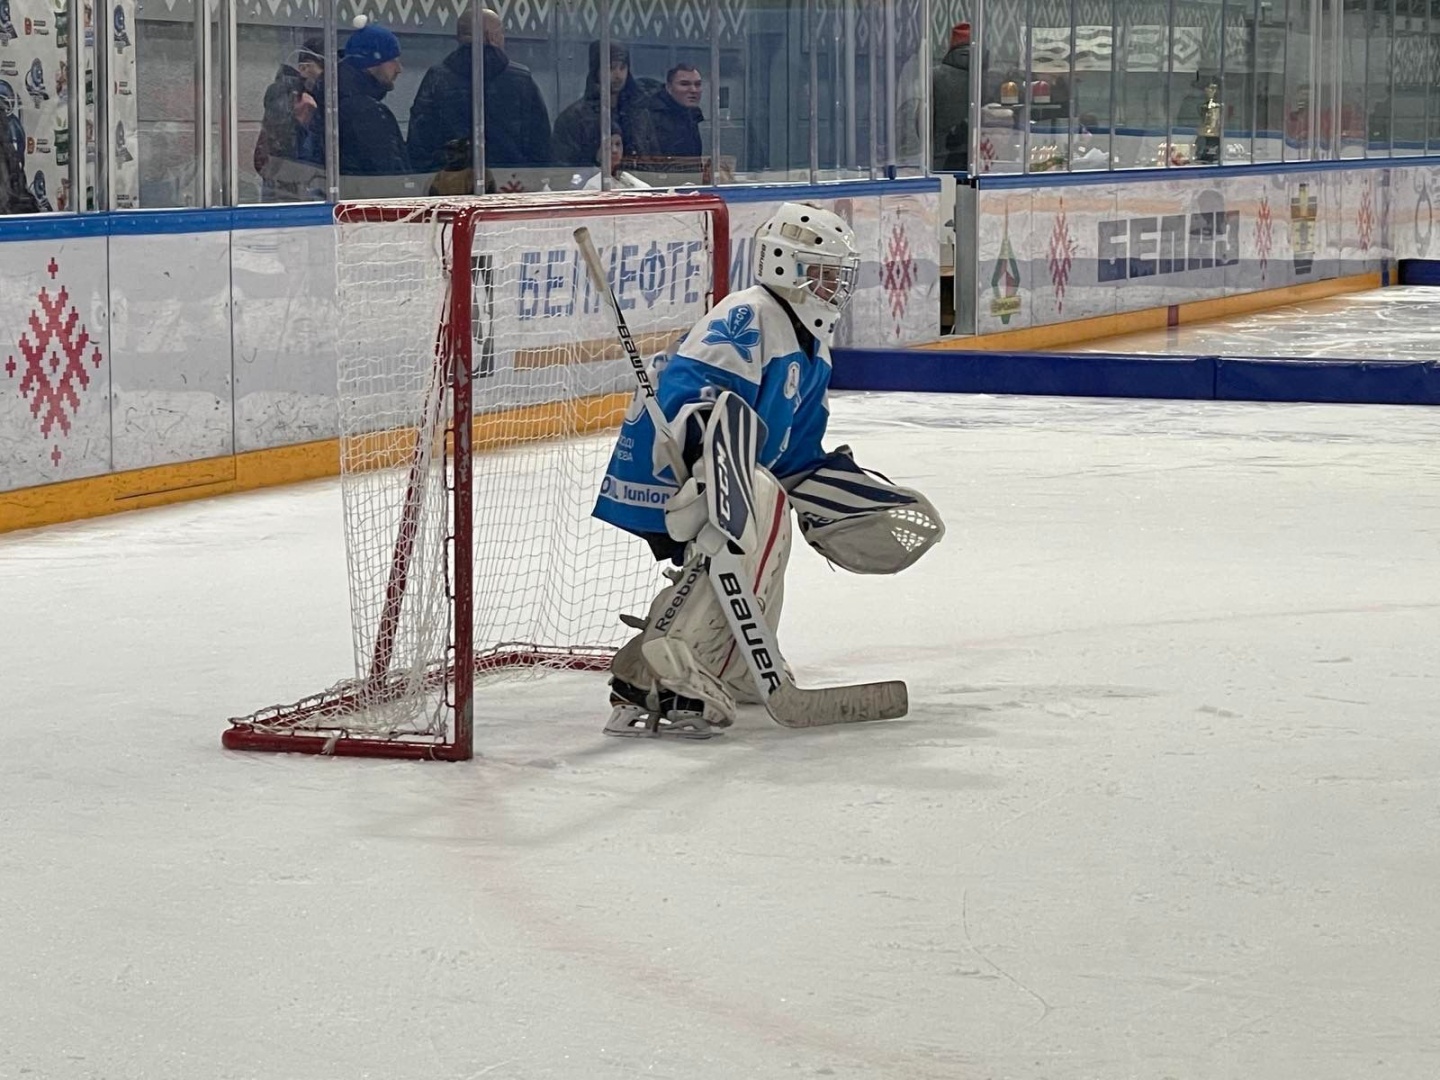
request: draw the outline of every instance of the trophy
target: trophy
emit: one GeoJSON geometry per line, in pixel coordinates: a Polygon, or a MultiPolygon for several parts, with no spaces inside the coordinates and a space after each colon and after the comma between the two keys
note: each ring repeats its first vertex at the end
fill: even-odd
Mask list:
{"type": "Polygon", "coordinates": [[[1200,109],[1200,120],[1195,147],[1194,158],[1197,163],[1218,163],[1221,131],[1221,103],[1217,100],[1218,86],[1213,80],[1205,87],[1205,99],[1200,109]]]}

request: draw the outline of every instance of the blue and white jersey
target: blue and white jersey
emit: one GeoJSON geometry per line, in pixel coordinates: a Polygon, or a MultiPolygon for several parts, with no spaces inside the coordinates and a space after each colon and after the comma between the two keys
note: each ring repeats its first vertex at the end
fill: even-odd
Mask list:
{"type": "MultiPolygon", "coordinates": [[[[814,338],[811,351],[802,348],[788,312],[776,298],[759,285],[726,296],[688,333],[660,374],[655,390],[664,415],[673,421],[685,405],[712,398],[727,389],[739,394],[756,412],[766,427],[758,461],[780,479],[814,468],[825,456],[821,446],[828,420],[827,392],[832,369],[828,346],[814,338]]],[[[663,508],[679,483],[656,450],[654,426],[637,391],[609,463],[593,513],[598,518],[636,534],[665,532],[663,508]]]]}

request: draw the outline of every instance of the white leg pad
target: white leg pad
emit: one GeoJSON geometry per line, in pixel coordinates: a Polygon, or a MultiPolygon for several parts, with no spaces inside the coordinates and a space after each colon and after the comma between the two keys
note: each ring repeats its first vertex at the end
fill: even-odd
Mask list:
{"type": "MultiPolygon", "coordinates": [[[[614,675],[636,686],[649,687],[658,684],[684,696],[701,698],[727,719],[711,721],[726,724],[734,714],[734,702],[758,703],[760,699],[743,655],[736,649],[723,610],[707,575],[691,561],[679,582],[669,585],[652,602],[645,629],[618,652],[611,666],[614,675]]],[[[791,541],[791,525],[786,495],[780,485],[765,469],[757,469],[755,480],[757,544],[740,561],[771,628],[776,630],[783,604],[783,588],[791,541]]]]}
{"type": "Polygon", "coordinates": [[[707,723],[720,727],[730,726],[735,716],[735,700],[726,685],[700,663],[688,644],[676,638],[660,635],[644,643],[641,652],[660,685],[684,697],[701,699],[705,703],[704,718],[707,723]]]}

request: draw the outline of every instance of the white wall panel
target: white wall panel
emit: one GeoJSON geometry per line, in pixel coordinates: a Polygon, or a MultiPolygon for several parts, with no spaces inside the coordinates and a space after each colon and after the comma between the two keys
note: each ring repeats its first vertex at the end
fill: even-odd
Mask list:
{"type": "Polygon", "coordinates": [[[332,225],[298,228],[241,230],[232,234],[232,277],[234,304],[235,443],[237,452],[330,438],[337,434],[336,401],[335,231],[332,225]]]}
{"type": "MultiPolygon", "coordinates": [[[[1316,279],[1323,280],[1341,275],[1341,250],[1344,174],[1335,172],[1313,173],[1318,186],[1320,199],[1318,233],[1318,247],[1313,274],[1316,279]]],[[[1306,175],[1301,173],[1293,175],[1292,182],[1306,175]]]]}
{"type": "Polygon", "coordinates": [[[1390,254],[1389,227],[1385,212],[1389,201],[1389,170],[1376,168],[1338,175],[1340,202],[1337,229],[1339,272],[1345,275],[1375,271],[1390,254]]]}
{"type": "Polygon", "coordinates": [[[1228,295],[1276,287],[1282,274],[1275,253],[1275,233],[1280,224],[1275,217],[1263,176],[1242,175],[1226,181],[1223,191],[1226,209],[1238,213],[1239,245],[1238,261],[1223,269],[1223,293],[1228,295]]]}
{"type": "MultiPolygon", "coordinates": [[[[1026,328],[1032,325],[1035,289],[1032,231],[1032,206],[1034,191],[1029,189],[980,190],[976,201],[977,225],[976,275],[976,331],[981,334],[1026,328]]],[[[963,241],[957,247],[957,261],[968,256],[963,241]]]]}
{"type": "MultiPolygon", "coordinates": [[[[882,196],[878,201],[877,261],[880,277],[877,299],[881,308],[874,325],[888,346],[933,341],[939,335],[939,267],[940,263],[939,218],[941,205],[939,193],[925,192],[882,196]]],[[[946,217],[953,212],[953,201],[946,217]]]]}
{"type": "MultiPolygon", "coordinates": [[[[938,333],[939,240],[938,235],[939,191],[889,196],[870,195],[839,199],[805,199],[840,215],[854,227],[861,263],[856,293],[835,337],[836,346],[879,347],[902,345],[934,340],[938,333]]],[[[774,212],[782,200],[734,203],[729,206],[731,242],[731,290],[736,290],[753,285],[752,262],[754,230],[774,212]]]]}
{"type": "Polygon", "coordinates": [[[1114,282],[1101,280],[1099,263],[1101,224],[1116,219],[1116,187],[1109,183],[1036,189],[1032,203],[1029,255],[1032,269],[1032,324],[1043,325],[1114,314],[1121,293],[1114,282]]]}
{"type": "Polygon", "coordinates": [[[230,303],[230,235],[227,231],[139,236],[114,235],[110,242],[111,330],[113,353],[113,465],[120,470],[220,456],[233,452],[230,303]]]}
{"type": "Polygon", "coordinates": [[[1421,166],[1392,169],[1391,192],[1391,233],[1396,259],[1423,259],[1440,257],[1440,169],[1421,166]]]}
{"type": "Polygon", "coordinates": [[[106,318],[105,237],[20,241],[0,244],[0,491],[102,474],[110,469],[110,389],[112,368],[106,318]]]}

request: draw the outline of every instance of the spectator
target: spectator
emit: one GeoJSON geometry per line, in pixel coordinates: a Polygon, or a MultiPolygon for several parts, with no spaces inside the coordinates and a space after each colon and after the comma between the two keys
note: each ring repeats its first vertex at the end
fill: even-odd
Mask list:
{"type": "Polygon", "coordinates": [[[307,137],[317,109],[314,92],[324,75],[323,40],[311,36],[280,68],[264,96],[264,116],[253,154],[254,167],[261,180],[262,197],[266,202],[285,197],[308,197],[304,192],[293,190],[289,163],[305,159],[307,137]]]}
{"type": "Polygon", "coordinates": [[[662,169],[676,159],[687,159],[682,163],[698,170],[703,152],[700,125],[705,120],[699,105],[702,98],[702,77],[698,67],[682,62],[669,70],[664,86],[644,100],[653,134],[654,155],[662,169]]]}
{"type": "MultiPolygon", "coordinates": [[[[399,41],[391,31],[377,24],[365,24],[348,38],[341,62],[334,67],[338,95],[340,175],[355,176],[382,176],[406,174],[411,171],[404,138],[393,112],[382,103],[402,71],[399,41]]],[[[318,148],[318,156],[323,160],[323,108],[329,75],[316,88],[317,109],[310,125],[309,138],[318,148]]]]}
{"type": "Polygon", "coordinates": [[[970,23],[960,22],[951,29],[949,51],[934,68],[932,80],[933,166],[936,172],[963,173],[967,171],[970,134],[970,23]]]}
{"type": "MultiPolygon", "coordinates": [[[[556,165],[588,167],[594,163],[601,148],[600,130],[600,42],[591,42],[589,48],[589,65],[584,96],[561,112],[555,123],[553,149],[556,165]]],[[[622,129],[624,146],[632,154],[642,157],[653,156],[655,143],[648,111],[644,106],[644,96],[630,74],[628,50],[621,44],[610,45],[609,84],[611,118],[622,129]]]]}
{"type": "MultiPolygon", "coordinates": [[[[610,143],[612,190],[647,189],[652,186],[630,172],[622,170],[621,164],[625,157],[625,149],[622,133],[618,125],[613,125],[610,143]]],[[[604,166],[601,154],[597,154],[596,164],[601,165],[601,170],[596,172],[583,186],[585,190],[599,190],[601,186],[601,177],[604,166]]]]}
{"type": "MultiPolygon", "coordinates": [[[[487,169],[549,166],[551,157],[551,131],[548,111],[528,68],[507,58],[502,22],[496,12],[484,8],[483,53],[485,101],[485,157],[487,169]]],[[[411,109],[408,148],[412,167],[421,172],[442,169],[450,153],[448,145],[463,140],[467,157],[472,128],[473,93],[472,74],[472,16],[467,9],[456,26],[460,46],[426,72],[411,109]]]]}

